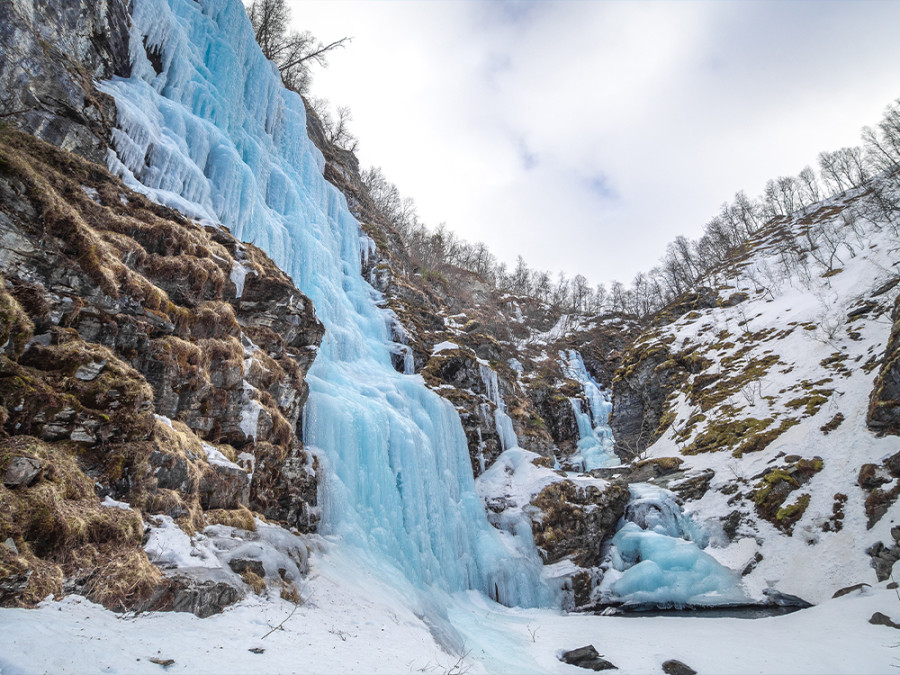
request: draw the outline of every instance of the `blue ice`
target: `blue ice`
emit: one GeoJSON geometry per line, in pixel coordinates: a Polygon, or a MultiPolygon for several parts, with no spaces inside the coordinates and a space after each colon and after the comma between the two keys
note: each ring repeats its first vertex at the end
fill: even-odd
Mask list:
{"type": "Polygon", "coordinates": [[[109,81],[102,87],[116,99],[118,117],[109,167],[131,186],[194,217],[224,224],[239,238],[262,247],[311,299],[327,330],[320,352],[308,375],[310,397],[303,416],[304,443],[323,457],[325,478],[319,495],[323,510],[322,530],[390,564],[416,585],[451,591],[477,589],[509,605],[527,606],[550,603],[549,592],[540,579],[541,564],[530,539],[499,531],[490,526],[475,490],[464,433],[454,407],[425,387],[420,377],[399,374],[391,367],[389,317],[375,305],[380,295],[360,276],[360,229],[339,192],[322,178],[324,159],[306,135],[304,106],[299,96],[284,89],[274,66],[261,55],[240,0],[134,0],[131,43],[133,76],[109,81]],[[143,41],[162,52],[163,70],[157,75],[145,55],[143,41]]]}
{"type": "Polygon", "coordinates": [[[711,606],[746,602],[747,598],[735,574],[701,549],[707,546],[708,536],[702,528],[683,512],[670,492],[648,484],[631,485],[632,502],[628,505],[622,526],[612,540],[611,559],[613,570],[606,572],[616,579],[607,585],[614,599],[637,605],[649,604],[668,607],[711,606]]]}
{"type": "Polygon", "coordinates": [[[581,355],[576,349],[560,352],[566,375],[581,384],[590,409],[584,410],[581,399],[570,399],[579,434],[577,445],[582,458],[583,468],[586,472],[593,469],[616,466],[621,463],[614,451],[614,439],[608,420],[612,407],[610,394],[602,388],[587,371],[581,355]]]}

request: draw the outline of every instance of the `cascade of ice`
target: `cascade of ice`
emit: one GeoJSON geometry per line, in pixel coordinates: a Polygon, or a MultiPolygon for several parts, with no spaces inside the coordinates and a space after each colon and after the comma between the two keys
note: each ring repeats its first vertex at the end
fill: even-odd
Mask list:
{"type": "Polygon", "coordinates": [[[506,412],[505,404],[500,390],[497,372],[484,363],[480,363],[480,374],[487,393],[488,399],[492,401],[496,406],[494,413],[495,427],[499,436],[502,450],[504,451],[518,446],[518,440],[513,427],[512,421],[506,412]]]}
{"type": "Polygon", "coordinates": [[[240,0],[133,0],[132,77],[105,82],[102,88],[116,99],[119,129],[113,134],[116,151],[109,159],[110,168],[132,186],[192,216],[226,224],[237,237],[262,247],[312,300],[327,330],[319,355],[309,373],[310,397],[304,412],[304,442],[323,456],[325,479],[319,496],[323,507],[322,530],[396,568],[417,587],[450,590],[479,589],[510,605],[536,605],[550,601],[540,577],[540,564],[531,542],[491,528],[475,490],[464,433],[453,406],[426,388],[420,378],[397,373],[392,367],[385,316],[375,305],[380,296],[360,275],[360,258],[369,252],[342,195],[322,178],[324,160],[306,135],[304,110],[300,97],[284,89],[274,66],[261,55],[240,0]],[[162,68],[158,73],[145,54],[145,47],[159,52],[162,68]]]}
{"type": "Polygon", "coordinates": [[[566,375],[581,384],[591,410],[583,411],[581,399],[569,399],[578,425],[579,437],[578,446],[585,471],[619,465],[620,461],[614,452],[614,440],[608,419],[612,406],[609,394],[603,390],[587,371],[580,353],[575,350],[560,352],[566,375]]]}
{"type": "Polygon", "coordinates": [[[612,568],[604,575],[601,591],[608,599],[622,601],[629,605],[651,605],[665,607],[706,606],[740,604],[748,601],[735,574],[702,550],[708,544],[708,536],[701,526],[684,514],[671,492],[649,484],[631,484],[632,500],[627,507],[622,526],[613,538],[610,556],[612,568]]]}

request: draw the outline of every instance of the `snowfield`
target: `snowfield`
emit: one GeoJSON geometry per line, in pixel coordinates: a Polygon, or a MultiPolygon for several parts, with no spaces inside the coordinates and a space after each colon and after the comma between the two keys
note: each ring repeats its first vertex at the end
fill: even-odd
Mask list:
{"type": "Polygon", "coordinates": [[[414,590],[387,584],[340,547],[321,542],[326,551],[314,555],[300,607],[279,599],[253,596],[207,620],[181,613],[116,614],[77,596],[43,602],[37,610],[0,610],[0,674],[9,675],[24,673],[441,673],[583,673],[587,671],[558,661],[558,652],[591,644],[625,674],[659,673],[662,662],[676,658],[702,673],[890,673],[900,665],[900,631],[867,622],[874,612],[881,612],[900,623],[900,599],[882,583],[786,616],[756,619],[566,615],[554,610],[504,608],[473,592],[441,597],[449,623],[430,626],[416,614],[414,590]],[[150,660],[174,661],[166,668],[150,660]]]}

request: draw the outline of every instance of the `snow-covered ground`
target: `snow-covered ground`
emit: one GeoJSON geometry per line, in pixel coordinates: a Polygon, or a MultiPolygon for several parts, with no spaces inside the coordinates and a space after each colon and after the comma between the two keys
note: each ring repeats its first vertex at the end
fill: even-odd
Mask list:
{"type": "Polygon", "coordinates": [[[341,547],[324,543],[325,552],[314,553],[301,605],[253,596],[213,617],[201,620],[190,614],[160,613],[118,615],[75,595],[59,601],[47,600],[36,610],[0,609],[0,673],[225,673],[576,673],[585,671],[558,661],[558,652],[591,644],[625,674],[659,673],[662,662],[676,658],[702,673],[889,673],[900,665],[900,631],[867,623],[874,612],[882,612],[900,623],[900,598],[881,584],[790,615],[757,619],[681,617],[632,617],[569,615],[550,610],[504,608],[471,591],[442,598],[449,624],[439,625],[421,618],[424,608],[401,587],[386,583],[341,547]],[[175,662],[166,667],[150,660],[175,662]],[[447,633],[451,622],[458,634],[447,633]]]}

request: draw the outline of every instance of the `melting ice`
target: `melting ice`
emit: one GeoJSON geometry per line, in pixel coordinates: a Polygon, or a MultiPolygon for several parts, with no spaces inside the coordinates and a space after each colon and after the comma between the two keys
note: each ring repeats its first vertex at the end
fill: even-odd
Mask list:
{"type": "Polygon", "coordinates": [[[390,564],[416,585],[447,590],[479,589],[510,605],[535,605],[550,601],[540,578],[540,563],[530,541],[491,528],[475,490],[464,433],[453,406],[425,387],[419,378],[397,373],[392,367],[385,316],[374,304],[380,297],[360,276],[361,232],[342,195],[322,178],[324,159],[305,134],[305,113],[300,97],[284,89],[274,66],[263,58],[239,0],[133,0],[132,77],[108,81],[102,87],[116,99],[119,129],[114,134],[116,153],[109,158],[110,168],[135,188],[194,217],[225,224],[238,238],[261,246],[312,300],[327,330],[321,350],[309,374],[310,398],[304,412],[304,442],[323,455],[325,480],[320,497],[324,513],[322,529],[390,564]],[[162,53],[162,69],[158,74],[146,57],[143,44],[162,53]]]}

